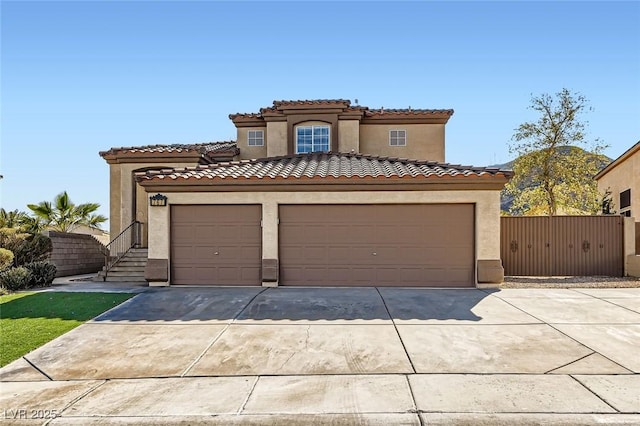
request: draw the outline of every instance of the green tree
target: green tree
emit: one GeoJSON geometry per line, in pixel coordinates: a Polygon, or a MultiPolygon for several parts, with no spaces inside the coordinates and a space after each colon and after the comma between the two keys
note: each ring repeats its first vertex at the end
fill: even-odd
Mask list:
{"type": "Polygon", "coordinates": [[[17,228],[21,226],[27,214],[18,210],[8,211],[3,208],[0,208],[0,228],[17,228]]]}
{"type": "Polygon", "coordinates": [[[510,152],[519,155],[513,166],[514,176],[504,190],[514,197],[510,213],[530,215],[581,214],[596,214],[601,207],[602,196],[598,193],[597,184],[593,177],[603,165],[603,157],[601,153],[606,146],[596,139],[589,144],[585,131],[588,123],[581,118],[584,113],[591,110],[585,97],[564,89],[553,96],[548,94],[532,97],[529,108],[538,114],[538,120],[523,123],[515,130],[510,147],[510,152]],[[588,151],[581,148],[588,147],[588,151]]]}
{"type": "Polygon", "coordinates": [[[29,233],[40,233],[44,228],[44,224],[41,218],[30,216],[25,212],[17,210],[7,211],[3,208],[0,208],[0,228],[16,228],[29,233]]]}
{"type": "Polygon", "coordinates": [[[52,203],[48,201],[43,201],[38,204],[29,204],[28,207],[37,217],[43,220],[46,228],[61,232],[70,232],[82,225],[96,229],[100,229],[100,225],[107,220],[106,216],[95,214],[95,211],[101,206],[97,203],[87,203],[76,205],[71,201],[66,191],[57,195],[52,203]]]}

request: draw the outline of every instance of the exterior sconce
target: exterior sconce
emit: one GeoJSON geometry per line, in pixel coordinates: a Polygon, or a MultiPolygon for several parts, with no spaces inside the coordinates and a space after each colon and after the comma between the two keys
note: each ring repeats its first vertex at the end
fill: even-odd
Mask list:
{"type": "Polygon", "coordinates": [[[166,196],[159,193],[149,198],[150,204],[150,206],[154,206],[165,207],[167,206],[167,196],[166,196]]]}

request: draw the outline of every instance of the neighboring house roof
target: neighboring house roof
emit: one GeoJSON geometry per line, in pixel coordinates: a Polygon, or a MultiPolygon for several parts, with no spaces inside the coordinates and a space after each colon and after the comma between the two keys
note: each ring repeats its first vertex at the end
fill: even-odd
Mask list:
{"type": "Polygon", "coordinates": [[[638,142],[604,168],[597,174],[594,176],[597,181],[620,164],[627,160],[627,159],[640,150],[640,140],[638,142]]]}
{"type": "Polygon", "coordinates": [[[240,153],[235,141],[223,141],[221,142],[213,142],[190,144],[151,145],[132,147],[122,147],[112,148],[107,151],[103,151],[99,153],[106,160],[118,158],[127,157],[142,158],[151,157],[155,158],[167,155],[171,157],[182,156],[199,156],[206,160],[213,160],[221,157],[230,158],[240,153]]]}
{"type": "Polygon", "coordinates": [[[498,181],[502,184],[512,176],[512,172],[493,168],[473,167],[425,161],[342,153],[311,153],[295,155],[229,162],[179,169],[153,170],[136,174],[136,179],[143,184],[178,184],[182,183],[202,185],[215,184],[252,182],[323,183],[356,183],[368,181],[386,181],[390,182],[409,181],[431,183],[453,183],[461,180],[498,181]]]}
{"type": "Polygon", "coordinates": [[[292,111],[297,111],[315,109],[334,109],[341,114],[357,115],[365,122],[379,122],[383,120],[409,120],[409,122],[420,120],[428,122],[437,122],[446,123],[454,113],[454,109],[414,109],[410,108],[400,109],[386,109],[382,107],[374,110],[364,106],[351,106],[350,100],[338,99],[317,99],[315,100],[288,100],[274,101],[273,106],[261,108],[259,113],[242,113],[230,114],[229,118],[236,124],[247,122],[253,123],[257,120],[272,119],[280,117],[284,117],[292,111]]]}

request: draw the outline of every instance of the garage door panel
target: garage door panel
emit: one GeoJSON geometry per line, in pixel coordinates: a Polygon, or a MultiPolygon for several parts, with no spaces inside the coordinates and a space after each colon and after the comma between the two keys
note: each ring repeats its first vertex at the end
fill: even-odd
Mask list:
{"type": "Polygon", "coordinates": [[[232,267],[221,267],[217,268],[218,274],[218,278],[222,281],[237,281],[242,275],[242,269],[234,266],[232,267]]]}
{"type": "Polygon", "coordinates": [[[197,256],[195,255],[200,253],[200,251],[194,249],[194,247],[188,246],[183,246],[179,247],[174,245],[173,250],[172,259],[175,261],[185,261],[183,260],[189,261],[197,256]]]}
{"type": "Polygon", "coordinates": [[[465,281],[473,278],[473,270],[470,268],[450,268],[446,271],[451,277],[454,281],[465,281]]]}
{"type": "Polygon", "coordinates": [[[392,283],[400,279],[405,282],[407,274],[402,274],[403,271],[396,267],[389,268],[379,267],[376,270],[376,281],[379,283],[392,283]]]}
{"type": "Polygon", "coordinates": [[[304,269],[300,267],[301,268],[294,267],[290,267],[285,271],[281,270],[280,276],[280,280],[289,282],[304,281],[304,269]]]}
{"type": "Polygon", "coordinates": [[[327,258],[331,264],[340,264],[348,260],[353,251],[352,247],[335,247],[333,248],[327,248],[326,253],[327,258]]]}
{"type": "Polygon", "coordinates": [[[335,267],[331,268],[327,268],[327,275],[329,282],[338,282],[341,280],[343,280],[351,274],[351,268],[341,267],[335,267]]]}
{"type": "Polygon", "coordinates": [[[200,238],[206,238],[207,241],[216,241],[222,243],[226,242],[230,242],[246,240],[247,238],[243,236],[243,227],[220,223],[214,227],[210,227],[204,228],[210,230],[204,235],[200,238]]]}
{"type": "Polygon", "coordinates": [[[312,264],[327,265],[324,261],[326,259],[327,251],[326,247],[310,246],[306,246],[305,250],[300,252],[299,259],[304,262],[306,260],[312,264]]]}
{"type": "Polygon", "coordinates": [[[342,252],[343,255],[338,258],[337,262],[342,265],[346,264],[347,265],[353,264],[354,265],[369,265],[374,264],[375,260],[372,255],[371,249],[367,247],[357,246],[353,246],[348,248],[342,252]]]}
{"type": "Polygon", "coordinates": [[[462,205],[326,205],[280,206],[280,249],[281,285],[380,285],[413,286],[473,286],[475,269],[474,238],[474,208],[472,204],[462,205]]]}
{"type": "Polygon", "coordinates": [[[196,236],[196,232],[195,227],[189,224],[190,225],[175,225],[173,229],[174,229],[176,235],[175,238],[172,238],[172,243],[177,244],[183,243],[184,241],[191,242],[196,236]]]}
{"type": "Polygon", "coordinates": [[[310,285],[317,285],[319,286],[324,285],[323,279],[322,277],[326,275],[327,270],[327,266],[312,266],[300,271],[295,281],[300,281],[304,280],[308,281],[310,285]]]}
{"type": "MultiPolygon", "coordinates": [[[[403,258],[405,259],[405,264],[416,265],[427,265],[435,260],[432,254],[430,257],[429,250],[423,248],[418,246],[411,247],[404,247],[401,249],[403,258]]],[[[435,252],[438,253],[438,251],[435,252]]]]}
{"type": "Polygon", "coordinates": [[[199,205],[197,206],[171,206],[171,283],[178,285],[182,284],[193,285],[201,284],[208,285],[260,285],[261,257],[261,205],[199,205]]]}
{"type": "MultiPolygon", "coordinates": [[[[397,276],[399,276],[402,281],[414,285],[419,284],[424,281],[428,278],[423,268],[419,267],[412,268],[404,268],[396,271],[397,276]]],[[[384,277],[392,280],[393,280],[393,277],[384,277]]]]}
{"type": "Polygon", "coordinates": [[[261,247],[244,247],[241,256],[244,258],[257,259],[261,259],[261,247]]]}
{"type": "Polygon", "coordinates": [[[410,226],[399,226],[394,230],[388,232],[387,241],[394,244],[407,244],[408,241],[411,241],[416,238],[426,238],[427,234],[424,228],[420,227],[410,226]]]}

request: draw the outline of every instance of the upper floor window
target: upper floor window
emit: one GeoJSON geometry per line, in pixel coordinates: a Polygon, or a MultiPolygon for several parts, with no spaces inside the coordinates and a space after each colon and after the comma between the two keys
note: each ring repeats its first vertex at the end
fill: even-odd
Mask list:
{"type": "Polygon", "coordinates": [[[390,130],[389,133],[389,142],[390,146],[406,146],[406,130],[390,130]]]}
{"type": "Polygon", "coordinates": [[[249,146],[263,146],[264,144],[264,134],[263,130],[249,130],[247,135],[248,145],[249,146]]]}
{"type": "Polygon", "coordinates": [[[628,189],[620,193],[619,200],[619,204],[621,209],[623,209],[631,206],[631,189],[628,189]]]}
{"type": "Polygon", "coordinates": [[[296,153],[327,152],[330,150],[330,130],[329,126],[321,126],[298,126],[296,129],[296,153]]]}

